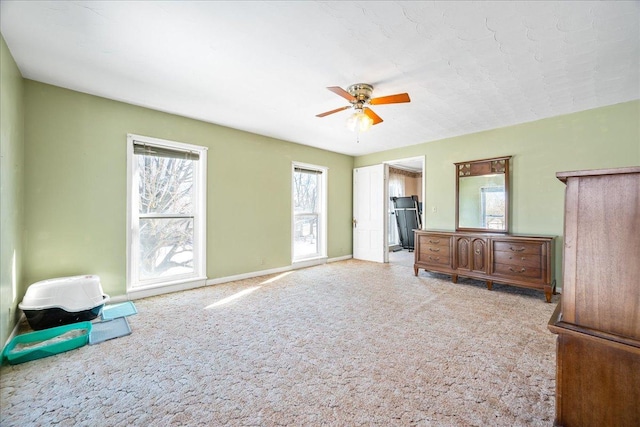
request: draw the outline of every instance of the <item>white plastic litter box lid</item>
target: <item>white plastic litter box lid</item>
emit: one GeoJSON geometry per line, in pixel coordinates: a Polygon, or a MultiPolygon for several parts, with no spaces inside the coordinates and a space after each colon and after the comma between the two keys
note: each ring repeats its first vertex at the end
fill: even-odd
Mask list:
{"type": "Polygon", "coordinates": [[[29,286],[23,299],[18,308],[24,310],[41,310],[51,308],[61,308],[70,312],[76,312],[90,310],[100,305],[105,303],[109,300],[109,296],[103,293],[99,276],[95,275],[82,275],[80,276],[74,276],[50,279],[37,282],[29,286]]]}

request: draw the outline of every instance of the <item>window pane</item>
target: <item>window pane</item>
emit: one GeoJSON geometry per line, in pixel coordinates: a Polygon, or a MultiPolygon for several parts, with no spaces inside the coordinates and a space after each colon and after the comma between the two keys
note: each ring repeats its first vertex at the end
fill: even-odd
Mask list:
{"type": "Polygon", "coordinates": [[[322,167],[316,167],[309,165],[294,164],[293,173],[292,200],[293,208],[292,261],[299,261],[318,258],[320,256],[326,256],[325,225],[326,206],[324,206],[323,195],[326,191],[326,170],[322,167]]]}
{"type": "Polygon", "coordinates": [[[139,213],[146,214],[193,214],[193,187],[194,161],[190,160],[142,155],[137,156],[139,169],[139,213]]]}
{"type": "Polygon", "coordinates": [[[305,256],[318,255],[319,253],[318,226],[318,215],[295,215],[294,242],[294,253],[296,258],[304,258],[305,256]]]}
{"type": "Polygon", "coordinates": [[[317,209],[319,208],[318,197],[318,184],[321,174],[314,172],[296,171],[294,174],[294,212],[317,213],[317,209]]]}
{"type": "Polygon", "coordinates": [[[505,198],[504,187],[486,187],[481,189],[483,212],[483,224],[486,228],[499,230],[505,228],[504,218],[505,206],[505,198]]]}
{"type": "Polygon", "coordinates": [[[193,219],[141,219],[139,220],[140,230],[140,239],[139,280],[145,280],[159,277],[185,274],[194,272],[193,240],[193,219]]]}

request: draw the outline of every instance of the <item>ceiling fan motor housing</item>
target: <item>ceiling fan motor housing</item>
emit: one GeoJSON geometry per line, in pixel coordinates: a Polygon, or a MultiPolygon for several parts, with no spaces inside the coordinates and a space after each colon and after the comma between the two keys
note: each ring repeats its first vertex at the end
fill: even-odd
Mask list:
{"type": "Polygon", "coordinates": [[[356,103],[366,103],[371,97],[373,89],[373,86],[363,83],[360,83],[351,85],[347,88],[347,92],[356,98],[356,103]]]}

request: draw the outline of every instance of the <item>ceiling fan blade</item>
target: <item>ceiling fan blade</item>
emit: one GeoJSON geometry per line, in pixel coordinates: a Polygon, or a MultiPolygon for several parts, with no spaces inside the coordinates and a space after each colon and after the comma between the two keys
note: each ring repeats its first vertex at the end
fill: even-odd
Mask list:
{"type": "Polygon", "coordinates": [[[333,110],[316,115],[316,117],[324,117],[331,114],[345,110],[351,108],[351,106],[345,106],[333,110]]]}
{"type": "Polygon", "coordinates": [[[327,89],[346,99],[350,102],[356,101],[356,98],[348,92],[340,87],[335,86],[337,87],[327,87],[327,89]]]}
{"type": "Polygon", "coordinates": [[[373,120],[372,126],[382,122],[383,120],[374,112],[370,108],[366,107],[364,109],[363,107],[363,112],[370,118],[373,120]]]}
{"type": "Polygon", "coordinates": [[[392,95],[382,97],[374,98],[368,102],[372,105],[388,104],[397,103],[401,103],[410,102],[409,94],[405,93],[400,94],[392,95]]]}

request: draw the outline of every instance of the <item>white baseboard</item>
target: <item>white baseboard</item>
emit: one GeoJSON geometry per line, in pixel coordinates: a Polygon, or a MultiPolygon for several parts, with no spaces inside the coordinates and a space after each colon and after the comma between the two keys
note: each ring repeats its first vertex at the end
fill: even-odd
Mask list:
{"type": "Polygon", "coordinates": [[[350,259],[354,258],[353,257],[352,255],[347,255],[341,257],[331,258],[327,260],[327,263],[342,261],[350,259]]]}

